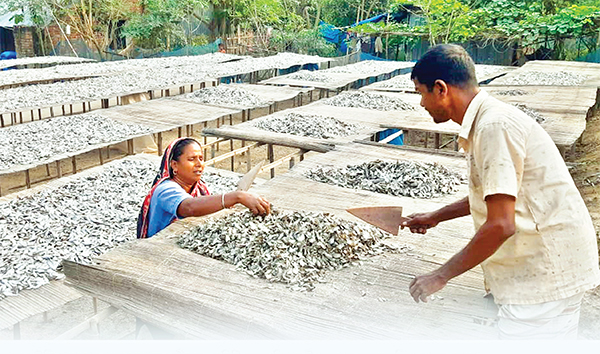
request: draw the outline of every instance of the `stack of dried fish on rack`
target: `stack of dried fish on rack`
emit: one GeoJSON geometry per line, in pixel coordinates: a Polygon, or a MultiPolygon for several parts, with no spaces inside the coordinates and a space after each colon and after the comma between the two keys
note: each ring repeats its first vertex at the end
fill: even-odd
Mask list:
{"type": "Polygon", "coordinates": [[[216,105],[232,105],[246,107],[262,107],[270,105],[272,102],[263,99],[249,91],[233,84],[231,85],[222,85],[214,87],[208,87],[183,96],[182,98],[203,104],[216,105]]]}
{"type": "Polygon", "coordinates": [[[515,106],[525,113],[530,117],[536,120],[537,123],[541,123],[545,121],[547,117],[545,117],[537,111],[533,109],[527,107],[525,104],[521,103],[513,103],[514,107],[515,106]]]}
{"type": "Polygon", "coordinates": [[[292,113],[287,114],[271,116],[253,121],[249,124],[259,129],[279,133],[283,133],[302,136],[324,139],[347,136],[358,132],[360,127],[354,124],[344,122],[332,117],[308,114],[292,113]]]}
{"type": "Polygon", "coordinates": [[[323,72],[319,71],[312,71],[302,70],[297,72],[290,74],[286,76],[287,79],[303,81],[317,82],[324,83],[331,83],[335,81],[332,77],[323,72]]]}
{"type": "Polygon", "coordinates": [[[366,256],[379,254],[386,250],[397,251],[405,251],[404,246],[395,250],[378,242],[389,235],[371,226],[341,219],[330,214],[301,211],[287,211],[274,208],[271,214],[265,217],[255,217],[248,211],[234,213],[222,218],[212,219],[192,229],[178,241],[179,245],[194,252],[230,263],[253,277],[266,279],[272,282],[282,282],[297,290],[312,290],[317,282],[325,282],[326,270],[334,270],[346,267],[366,256]]]}
{"type": "MultiPolygon", "coordinates": [[[[24,69],[8,71],[0,71],[0,86],[9,84],[65,78],[75,76],[94,76],[111,75],[136,71],[151,71],[159,75],[158,70],[184,66],[195,68],[197,70],[206,71],[217,64],[229,60],[236,59],[242,57],[236,55],[220,53],[213,53],[197,56],[168,57],[124,60],[86,63],[82,64],[60,65],[39,69],[24,69]]],[[[30,59],[38,60],[39,57],[30,59]]],[[[29,58],[18,59],[24,60],[29,58]]]]}
{"type": "Polygon", "coordinates": [[[343,92],[338,95],[323,101],[324,104],[340,107],[347,107],[371,109],[383,111],[400,110],[406,111],[407,110],[415,110],[415,107],[411,104],[406,102],[399,97],[394,97],[386,95],[378,94],[366,91],[353,91],[351,92],[343,92]]]}
{"type": "Polygon", "coordinates": [[[326,72],[356,74],[363,75],[378,74],[389,73],[400,68],[403,63],[396,61],[385,61],[365,60],[352,64],[343,66],[339,66],[326,70],[326,72]]]}
{"type": "MultiPolygon", "coordinates": [[[[92,258],[135,238],[136,223],[141,204],[158,169],[157,163],[145,160],[123,159],[106,164],[101,172],[78,178],[62,186],[41,191],[26,197],[15,199],[0,204],[0,297],[17,294],[20,290],[36,288],[62,276],[60,272],[60,263],[63,258],[85,264],[89,264],[92,258]]],[[[237,179],[207,172],[203,175],[211,192],[216,193],[234,191],[237,179]]]]}
{"type": "Polygon", "coordinates": [[[49,119],[12,126],[0,129],[0,171],[16,165],[24,165],[34,163],[41,163],[52,156],[81,150],[91,145],[115,142],[120,142],[130,137],[138,136],[150,133],[151,129],[141,125],[116,121],[97,114],[83,114],[49,119]]]}
{"type": "Polygon", "coordinates": [[[504,77],[499,80],[503,85],[542,85],[565,86],[576,86],[580,85],[590,77],[587,75],[564,71],[554,71],[550,72],[542,71],[536,71],[532,70],[530,71],[523,71],[510,76],[504,77]]]}
{"type": "Polygon", "coordinates": [[[492,65],[476,64],[475,67],[475,71],[476,77],[479,81],[480,80],[496,73],[499,73],[506,70],[506,67],[498,65],[492,65]]]}
{"type": "Polygon", "coordinates": [[[415,88],[414,82],[410,78],[411,74],[404,74],[402,75],[398,75],[391,79],[379,82],[374,85],[377,87],[395,89],[407,89],[414,90],[415,88]]]}
{"type": "Polygon", "coordinates": [[[419,198],[432,198],[456,192],[461,184],[466,180],[465,176],[436,163],[427,163],[408,161],[389,162],[380,160],[376,160],[358,165],[349,165],[344,168],[338,168],[321,166],[304,174],[308,178],[320,182],[348,188],[366,190],[389,195],[419,198]]]}

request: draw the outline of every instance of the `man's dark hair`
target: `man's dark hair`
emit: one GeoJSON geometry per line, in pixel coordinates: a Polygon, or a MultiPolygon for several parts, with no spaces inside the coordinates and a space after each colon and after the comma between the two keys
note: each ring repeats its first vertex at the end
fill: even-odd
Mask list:
{"type": "Polygon", "coordinates": [[[479,86],[475,74],[474,62],[467,52],[461,46],[450,44],[440,44],[429,49],[419,60],[412,69],[411,80],[417,79],[419,83],[424,84],[430,92],[432,91],[436,80],[443,80],[446,84],[466,88],[472,86],[479,86]]]}

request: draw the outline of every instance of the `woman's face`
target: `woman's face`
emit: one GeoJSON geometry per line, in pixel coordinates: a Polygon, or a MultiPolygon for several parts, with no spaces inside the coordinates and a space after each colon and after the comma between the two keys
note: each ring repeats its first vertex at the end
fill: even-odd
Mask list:
{"type": "Polygon", "coordinates": [[[203,151],[199,144],[194,142],[185,146],[182,153],[177,161],[172,161],[171,166],[175,176],[173,177],[181,180],[187,184],[192,184],[200,180],[200,179],[205,167],[203,157],[203,151]]]}

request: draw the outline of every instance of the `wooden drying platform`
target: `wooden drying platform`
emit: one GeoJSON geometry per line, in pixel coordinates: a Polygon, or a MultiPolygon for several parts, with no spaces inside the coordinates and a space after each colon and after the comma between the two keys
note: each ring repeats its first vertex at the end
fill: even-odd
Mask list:
{"type": "MultiPolygon", "coordinates": [[[[208,106],[179,101],[163,99],[143,102],[133,105],[119,106],[102,112],[102,116],[118,121],[139,124],[150,128],[152,132],[128,136],[120,140],[99,144],[90,145],[81,150],[55,155],[47,159],[24,165],[19,165],[0,171],[0,176],[21,172],[25,173],[25,186],[31,189],[30,169],[46,165],[47,171],[47,179],[62,178],[61,160],[71,159],[72,165],[72,173],[77,173],[77,156],[97,149],[100,165],[110,157],[104,155],[104,149],[108,155],[109,147],[116,144],[127,142],[128,155],[134,153],[134,139],[150,135],[155,133],[159,156],[163,151],[162,132],[178,129],[179,136],[191,136],[193,132],[193,125],[200,124],[206,125],[209,121],[224,121],[228,116],[231,124],[233,115],[239,113],[239,111],[220,107],[208,106]],[[57,176],[50,176],[48,165],[56,162],[57,176]]],[[[3,192],[0,188],[0,196],[3,192]]]]}
{"type": "Polygon", "coordinates": [[[96,62],[96,60],[91,59],[74,57],[58,56],[46,56],[44,57],[36,57],[20,58],[3,61],[0,61],[0,69],[12,67],[23,68],[40,68],[53,66],[60,65],[73,64],[77,64],[87,62],[96,62]]]}
{"type": "MultiPolygon", "coordinates": [[[[288,78],[290,75],[294,75],[295,73],[275,77],[259,82],[261,84],[280,86],[284,86],[314,88],[319,90],[319,98],[329,97],[331,91],[332,92],[337,93],[341,91],[348,90],[356,83],[362,80],[360,75],[340,74],[329,73],[327,76],[332,78],[333,82],[306,81],[288,78]]],[[[313,99],[311,90],[311,92],[311,102],[313,99]]],[[[315,71],[319,73],[323,71],[315,71]]]]}
{"type": "MultiPolygon", "coordinates": [[[[600,63],[592,63],[572,61],[537,60],[528,62],[518,69],[511,72],[504,76],[494,80],[488,84],[492,86],[501,85],[506,85],[506,81],[512,77],[517,75],[525,71],[531,71],[554,72],[563,71],[590,76],[582,84],[576,86],[585,86],[600,87],[600,63]]],[[[562,88],[566,86],[558,86],[562,88]]]]}
{"type": "MultiPolygon", "coordinates": [[[[407,253],[388,253],[366,259],[361,265],[328,272],[326,283],[317,284],[315,290],[309,293],[290,291],[283,284],[252,278],[227,263],[198,255],[179,248],[176,244],[177,239],[189,226],[203,222],[207,218],[190,218],[175,223],[151,239],[138,241],[115,249],[96,259],[95,264],[87,266],[66,262],[65,269],[69,284],[86,293],[95,296],[144,320],[186,337],[213,339],[492,339],[497,336],[493,325],[497,310],[490,298],[484,298],[481,272],[477,269],[454,279],[438,296],[444,297],[425,304],[415,304],[408,292],[408,286],[414,274],[421,274],[436,268],[439,260],[462,247],[471,236],[473,226],[469,217],[455,220],[430,232],[427,237],[410,235],[407,231],[386,241],[392,245],[414,245],[414,250],[407,253]]],[[[393,197],[364,191],[355,191],[310,181],[291,172],[266,182],[252,191],[265,196],[279,208],[332,212],[341,217],[356,220],[343,209],[354,206],[379,205],[404,205],[408,212],[433,209],[442,205],[440,201],[393,197]]],[[[370,147],[352,145],[317,157],[322,161],[352,163],[369,158],[403,158],[437,160],[434,156],[405,152],[400,154],[370,147]]],[[[460,165],[459,159],[441,158],[440,163],[460,165]]],[[[306,168],[316,163],[308,159],[297,166],[306,168]]]]}
{"type": "MultiPolygon", "coordinates": [[[[361,81],[358,84],[358,86],[364,86],[376,82],[390,79],[398,75],[409,73],[412,69],[415,63],[413,62],[399,61],[397,62],[386,62],[389,63],[396,63],[395,68],[383,69],[382,70],[370,73],[363,73],[359,72],[345,73],[351,75],[355,75],[359,77],[361,81]]],[[[335,72],[330,71],[334,69],[329,69],[321,71],[322,73],[335,74],[335,72]]],[[[361,63],[359,62],[355,63],[346,65],[345,67],[351,68],[352,66],[361,63]]]]}
{"type": "MultiPolygon", "coordinates": [[[[279,110],[279,106],[289,102],[291,103],[293,107],[302,106],[304,103],[304,96],[310,93],[312,89],[308,88],[281,86],[260,85],[250,84],[226,84],[223,86],[229,86],[246,90],[257,96],[263,100],[271,102],[269,105],[261,106],[251,106],[235,104],[206,104],[208,105],[233,109],[242,111],[242,121],[251,120],[251,113],[256,110],[263,108],[268,108],[269,115],[279,110]]],[[[185,98],[186,97],[177,96],[172,99],[196,103],[193,99],[185,98]]]]}
{"type": "Polygon", "coordinates": [[[598,89],[595,87],[583,86],[507,86],[494,85],[483,88],[498,99],[508,103],[520,103],[540,113],[546,120],[540,124],[549,134],[561,152],[564,157],[567,150],[574,149],[577,141],[581,136],[586,128],[586,119],[591,113],[593,108],[596,104],[596,100],[598,89]],[[516,90],[516,89],[530,93],[525,95],[516,96],[500,95],[496,92],[507,90],[516,90]]]}
{"type": "Polygon", "coordinates": [[[209,86],[213,86],[217,85],[217,81],[213,79],[208,79],[201,82],[185,84],[171,87],[153,89],[136,92],[129,92],[120,94],[105,98],[94,98],[87,100],[53,104],[55,105],[37,107],[21,108],[17,110],[0,113],[0,127],[2,127],[55,117],[84,113],[99,109],[104,109],[116,106],[125,105],[137,102],[172,96],[187,93],[209,86]]]}
{"type": "MultiPolygon", "coordinates": [[[[63,280],[55,280],[37,289],[23,290],[16,296],[6,297],[0,301],[0,330],[13,326],[15,338],[19,338],[20,334],[20,322],[28,318],[62,306],[83,296],[81,293],[65,285],[63,280]]],[[[107,165],[92,168],[73,176],[63,177],[35,187],[0,198],[0,203],[6,203],[16,199],[23,198],[37,194],[44,191],[59,188],[69,183],[103,171],[107,165]]],[[[135,160],[146,160],[155,161],[158,167],[160,160],[158,156],[144,154],[125,158],[135,160]]]]}
{"type": "Polygon", "coordinates": [[[261,143],[298,148],[309,151],[326,152],[331,150],[335,144],[347,143],[357,139],[369,139],[373,134],[381,129],[376,124],[362,124],[360,131],[353,135],[328,139],[320,139],[283,133],[277,133],[259,129],[252,126],[254,122],[270,119],[274,117],[281,116],[291,113],[297,113],[316,114],[333,117],[341,120],[345,122],[355,122],[347,117],[345,112],[336,107],[325,105],[319,102],[314,103],[300,107],[285,110],[266,116],[254,119],[252,122],[247,122],[231,126],[225,126],[218,128],[209,128],[203,130],[203,135],[213,136],[222,138],[255,141],[261,143]]]}
{"type": "MultiPolygon", "coordinates": [[[[537,110],[548,119],[540,124],[548,133],[564,156],[567,150],[572,149],[586,127],[586,118],[596,99],[596,89],[589,87],[512,86],[487,86],[483,88],[497,98],[505,102],[526,104],[529,108],[537,110]],[[531,93],[530,95],[516,96],[505,96],[494,94],[494,91],[517,88],[531,93]]],[[[393,97],[397,97],[417,107],[416,111],[376,111],[357,108],[344,108],[348,110],[355,110],[355,114],[347,113],[348,120],[353,121],[355,116],[365,120],[369,119],[380,123],[381,127],[399,129],[406,131],[419,131],[434,134],[433,148],[438,149],[440,145],[440,134],[451,135],[457,135],[460,131],[460,126],[453,122],[447,122],[440,124],[435,123],[427,111],[420,106],[420,96],[408,93],[392,93],[378,92],[393,97]]],[[[304,107],[314,107],[321,103],[317,103],[304,107]]],[[[413,144],[410,139],[404,144],[413,144]]],[[[456,142],[455,150],[459,149],[456,142]]]]}
{"type": "MultiPolygon", "coordinates": [[[[13,296],[0,300],[0,329],[4,329],[12,326],[13,328],[15,339],[19,339],[20,335],[20,322],[34,316],[60,307],[83,296],[83,294],[69,286],[64,285],[64,280],[49,281],[49,283],[36,289],[24,290],[20,292],[17,296],[13,296]]],[[[44,191],[59,188],[67,184],[102,172],[109,164],[89,169],[79,174],[58,179],[39,186],[0,198],[0,203],[4,203],[21,198],[32,196],[44,191]]],[[[137,154],[139,155],[124,157],[128,160],[147,161],[154,162],[158,167],[161,159],[159,156],[147,154],[137,154]]],[[[207,167],[206,171],[213,172],[217,172],[225,176],[237,177],[241,177],[241,175],[227,171],[207,167]]],[[[265,181],[257,178],[253,185],[259,185],[265,181]]]]}
{"type": "MultiPolygon", "coordinates": [[[[366,86],[360,88],[360,90],[375,91],[391,92],[404,93],[404,92],[411,93],[417,93],[414,86],[404,88],[384,87],[387,80],[385,81],[376,82],[366,86]]],[[[483,84],[488,82],[494,79],[502,76],[512,71],[517,69],[516,67],[504,66],[501,70],[492,73],[478,78],[479,84],[483,84]]]]}
{"type": "Polygon", "coordinates": [[[0,85],[0,90],[8,89],[22,86],[42,84],[49,84],[57,82],[70,81],[74,81],[86,79],[100,77],[99,73],[94,75],[72,75],[60,77],[56,77],[23,81],[0,85]]]}

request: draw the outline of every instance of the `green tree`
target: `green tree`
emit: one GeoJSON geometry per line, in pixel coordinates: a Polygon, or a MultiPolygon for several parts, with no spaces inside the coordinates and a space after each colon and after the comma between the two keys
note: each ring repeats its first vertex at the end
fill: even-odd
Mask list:
{"type": "Polygon", "coordinates": [[[139,3],[142,9],[141,13],[133,13],[123,28],[123,33],[132,38],[140,47],[155,49],[159,48],[169,50],[175,46],[187,44],[189,40],[185,35],[182,23],[192,16],[202,19],[200,12],[209,4],[204,0],[141,0],[139,3]]]}

